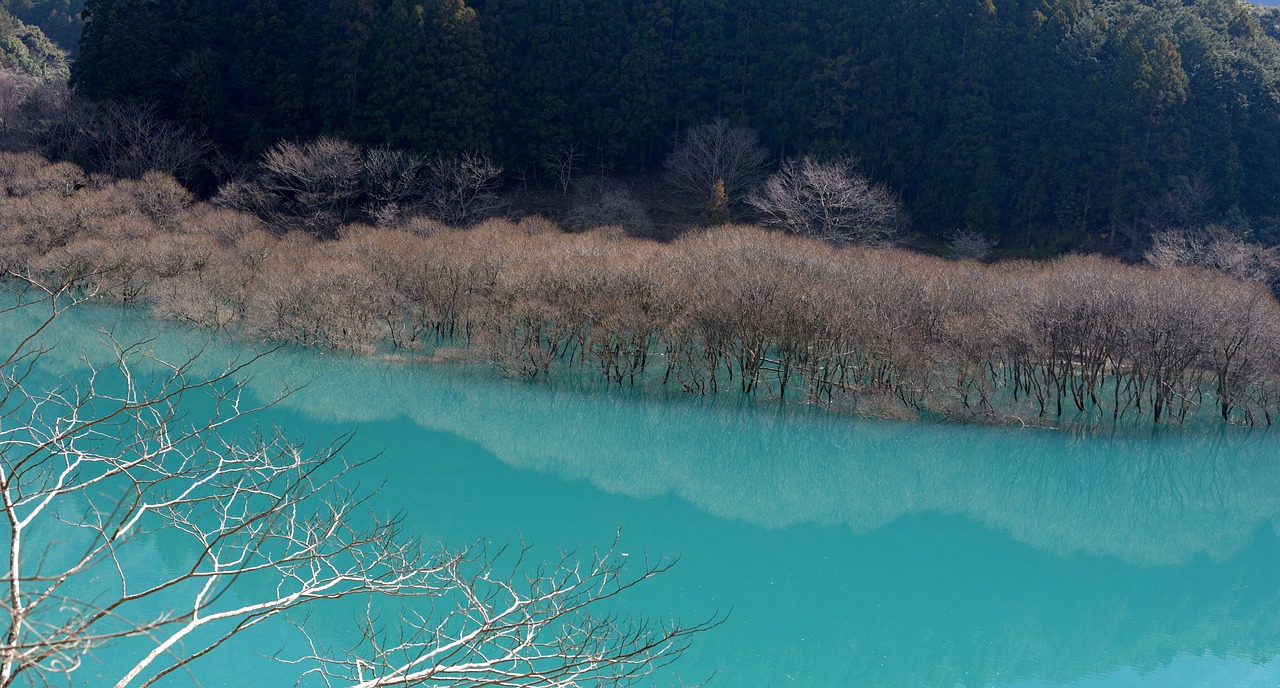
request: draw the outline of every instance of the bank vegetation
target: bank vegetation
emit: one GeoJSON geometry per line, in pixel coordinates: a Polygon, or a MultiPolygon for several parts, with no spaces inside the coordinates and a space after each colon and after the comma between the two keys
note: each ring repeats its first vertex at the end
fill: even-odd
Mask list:
{"type": "Polygon", "coordinates": [[[464,230],[418,217],[389,226],[343,225],[324,238],[305,231],[282,231],[253,213],[196,201],[174,178],[154,172],[127,180],[86,175],[79,167],[25,153],[0,155],[0,261],[6,271],[74,287],[120,303],[144,304],[162,317],[255,338],[341,351],[481,359],[514,377],[530,379],[586,375],[615,385],[662,385],[700,395],[734,392],[761,399],[803,401],[858,414],[1052,425],[1080,416],[1112,422],[1185,423],[1204,416],[1243,424],[1270,424],[1280,408],[1280,308],[1267,285],[1169,259],[1159,269],[1093,256],[1065,256],[1049,262],[1006,261],[993,264],[945,259],[893,248],[842,245],[750,226],[727,225],[686,234],[669,244],[634,238],[614,227],[570,234],[546,219],[486,220],[464,230]]]}

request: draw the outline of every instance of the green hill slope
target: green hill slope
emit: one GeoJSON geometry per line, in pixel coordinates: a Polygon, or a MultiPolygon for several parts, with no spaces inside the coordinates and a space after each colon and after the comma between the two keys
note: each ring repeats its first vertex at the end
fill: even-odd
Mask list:
{"type": "Polygon", "coordinates": [[[3,0],[10,14],[29,26],[39,28],[49,40],[73,57],[77,53],[82,25],[80,14],[84,6],[84,0],[3,0]]]}
{"type": "Polygon", "coordinates": [[[66,77],[68,73],[68,66],[65,53],[50,41],[39,29],[25,24],[0,7],[0,66],[47,81],[66,77]]]}

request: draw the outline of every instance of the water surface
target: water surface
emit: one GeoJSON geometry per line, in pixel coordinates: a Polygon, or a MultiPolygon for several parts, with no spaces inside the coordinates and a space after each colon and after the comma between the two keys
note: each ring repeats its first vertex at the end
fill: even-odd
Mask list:
{"type": "MultiPolygon", "coordinates": [[[[770,686],[1026,686],[1280,686],[1280,441],[1261,430],[1068,432],[856,420],[809,409],[601,389],[586,385],[533,385],[499,379],[474,369],[281,351],[254,366],[250,387],[261,398],[306,383],[260,418],[316,444],[355,428],[350,455],[379,457],[359,477],[377,489],[378,508],[406,511],[410,529],[436,541],[532,542],[535,553],[607,543],[620,526],[625,552],[681,558],[676,568],[624,601],[634,611],[695,621],[727,611],[728,621],[701,638],[674,669],[688,683],[714,675],[712,686],[759,688],[770,686]]],[[[94,347],[90,324],[108,327],[122,340],[152,336],[157,354],[174,359],[199,346],[213,368],[248,347],[149,322],[132,312],[87,309],[65,319],[51,336],[62,343],[44,362],[47,374],[73,380],[83,369],[76,354],[94,347]]],[[[197,669],[206,686],[245,686],[244,674],[214,660],[197,669]]],[[[293,685],[284,667],[255,672],[253,686],[293,685]]]]}

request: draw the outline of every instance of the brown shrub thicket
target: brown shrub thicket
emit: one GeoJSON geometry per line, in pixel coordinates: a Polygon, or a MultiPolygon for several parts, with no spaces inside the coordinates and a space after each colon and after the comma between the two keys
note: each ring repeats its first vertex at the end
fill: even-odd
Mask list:
{"type": "Polygon", "coordinates": [[[696,394],[735,393],[761,398],[802,400],[856,413],[1050,424],[1066,417],[1182,423],[1208,413],[1229,422],[1269,424],[1280,405],[1280,307],[1265,286],[1194,266],[1140,267],[1094,256],[1069,256],[1045,263],[952,261],[890,248],[847,247],[734,224],[690,234],[668,245],[632,238],[617,228],[566,234],[541,217],[516,223],[492,220],[463,231],[418,218],[393,227],[346,226],[329,242],[296,231],[279,236],[252,214],[196,203],[169,177],[154,173],[115,182],[21,155],[5,155],[0,218],[0,260],[9,271],[35,272],[120,301],[144,301],[159,315],[258,338],[357,352],[463,347],[510,375],[532,379],[578,370],[615,384],[664,384],[696,394]]]}

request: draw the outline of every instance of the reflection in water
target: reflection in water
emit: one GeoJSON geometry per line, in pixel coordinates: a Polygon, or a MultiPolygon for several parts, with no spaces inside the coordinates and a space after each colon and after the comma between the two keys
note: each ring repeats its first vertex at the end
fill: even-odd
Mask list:
{"type": "MultiPolygon", "coordinates": [[[[446,537],[524,536],[550,543],[603,536],[619,521],[638,545],[685,557],[676,574],[654,585],[639,606],[694,617],[733,607],[730,621],[680,663],[691,679],[719,669],[715,686],[768,686],[1193,685],[1206,675],[1238,676],[1237,686],[1273,686],[1280,646],[1280,454],[1275,436],[1265,432],[1068,434],[1056,432],[856,421],[797,408],[647,397],[622,391],[518,384],[459,368],[418,366],[285,352],[257,365],[252,386],[264,396],[304,379],[309,385],[284,401],[276,416],[319,441],[361,423],[358,450],[388,452],[381,465],[397,477],[378,494],[390,509],[408,505],[416,528],[446,537]]],[[[71,375],[84,324],[66,321],[57,365],[71,375]]],[[[130,340],[154,327],[125,315],[116,326],[120,339],[130,340]]],[[[188,339],[165,335],[154,344],[162,358],[180,356],[188,339]]],[[[238,344],[208,352],[211,363],[244,350],[238,344]]]]}
{"type": "Polygon", "coordinates": [[[308,356],[282,358],[259,371],[259,383],[269,390],[296,379],[310,379],[310,385],[285,403],[315,418],[341,424],[401,418],[474,441],[508,464],[588,481],[602,489],[641,498],[672,493],[711,514],[777,529],[803,523],[850,526],[857,533],[869,532],[905,515],[934,512],[962,515],[1054,554],[1084,553],[1113,556],[1135,564],[1178,564],[1202,553],[1221,560],[1240,550],[1260,526],[1280,523],[1280,463],[1277,459],[1277,437],[1265,431],[1216,431],[1212,434],[1116,432],[1110,435],[858,421],[801,408],[785,409],[731,402],[714,405],[697,400],[640,398],[613,390],[591,391],[514,383],[437,369],[308,356]]]}

